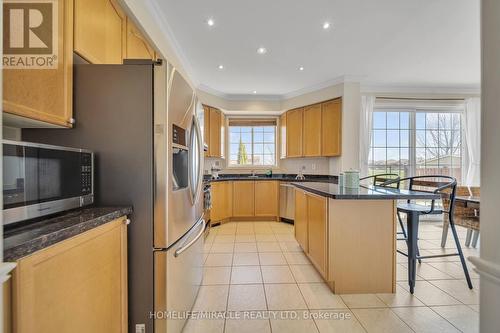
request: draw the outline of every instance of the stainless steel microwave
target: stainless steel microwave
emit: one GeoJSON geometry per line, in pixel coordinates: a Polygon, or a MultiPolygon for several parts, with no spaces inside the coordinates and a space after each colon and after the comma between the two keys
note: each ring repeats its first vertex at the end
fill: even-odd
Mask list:
{"type": "Polygon", "coordinates": [[[87,205],[93,203],[94,197],[94,154],[89,150],[62,147],[33,143],[3,140],[3,200],[4,204],[3,217],[3,224],[9,224],[35,218],[87,205]]]}

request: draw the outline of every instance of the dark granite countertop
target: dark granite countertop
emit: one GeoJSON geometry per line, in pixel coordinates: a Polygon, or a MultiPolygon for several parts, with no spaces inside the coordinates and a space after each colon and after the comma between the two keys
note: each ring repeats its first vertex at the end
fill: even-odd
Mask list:
{"type": "Polygon", "coordinates": [[[296,182],[318,182],[333,183],[337,183],[338,177],[329,175],[304,175],[304,179],[300,180],[296,179],[297,174],[274,174],[270,176],[259,174],[255,177],[251,177],[251,174],[222,174],[216,179],[212,179],[210,175],[205,175],[204,181],[216,182],[225,181],[249,181],[256,180],[260,181],[271,180],[279,181],[296,182]]]}
{"type": "Polygon", "coordinates": [[[413,191],[375,186],[366,186],[362,185],[356,189],[352,189],[338,186],[337,184],[312,182],[293,182],[292,185],[296,187],[315,194],[333,199],[354,200],[384,200],[409,199],[413,200],[418,199],[425,199],[429,200],[436,199],[440,199],[440,195],[425,192],[413,191]]]}
{"type": "Polygon", "coordinates": [[[132,211],[131,207],[93,207],[74,210],[54,216],[25,224],[4,228],[4,261],[15,261],[23,257],[54,244],[114,220],[125,215],[129,215],[132,211]]]}

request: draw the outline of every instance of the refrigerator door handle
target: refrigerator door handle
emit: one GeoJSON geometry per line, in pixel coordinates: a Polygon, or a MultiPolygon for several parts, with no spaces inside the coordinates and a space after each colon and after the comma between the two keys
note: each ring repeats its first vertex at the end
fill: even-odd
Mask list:
{"type": "Polygon", "coordinates": [[[178,248],[174,253],[174,257],[178,257],[180,255],[196,242],[204,233],[206,226],[206,222],[202,217],[196,224],[196,225],[201,224],[203,225],[200,231],[196,236],[196,237],[192,239],[192,240],[178,248]]]}

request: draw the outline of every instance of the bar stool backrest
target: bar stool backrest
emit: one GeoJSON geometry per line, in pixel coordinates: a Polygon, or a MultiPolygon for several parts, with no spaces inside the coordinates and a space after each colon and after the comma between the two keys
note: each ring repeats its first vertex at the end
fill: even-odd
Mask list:
{"type": "Polygon", "coordinates": [[[385,174],[381,174],[373,175],[361,178],[360,179],[360,180],[364,180],[373,179],[373,181],[372,185],[377,186],[396,188],[398,188],[399,190],[400,182],[398,181],[401,177],[397,174],[391,173],[387,173],[385,174]]]}

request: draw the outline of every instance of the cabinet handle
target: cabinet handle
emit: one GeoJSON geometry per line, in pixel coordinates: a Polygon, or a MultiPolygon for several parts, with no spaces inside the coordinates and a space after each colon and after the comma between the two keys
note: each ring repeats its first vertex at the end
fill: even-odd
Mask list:
{"type": "Polygon", "coordinates": [[[127,218],[127,219],[124,220],[124,224],[127,225],[129,225],[131,222],[131,220],[127,218]]]}

